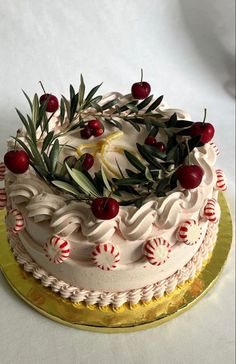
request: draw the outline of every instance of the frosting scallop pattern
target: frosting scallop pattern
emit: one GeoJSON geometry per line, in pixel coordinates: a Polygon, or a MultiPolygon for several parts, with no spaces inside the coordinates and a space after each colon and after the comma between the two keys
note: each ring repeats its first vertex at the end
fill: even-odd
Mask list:
{"type": "Polygon", "coordinates": [[[9,189],[9,195],[12,200],[17,204],[20,204],[29,201],[34,197],[44,192],[50,192],[52,193],[50,187],[49,189],[48,185],[41,181],[35,176],[31,173],[29,174],[31,175],[26,174],[25,176],[21,176],[17,177],[13,184],[10,184],[9,189]]]}
{"type": "Polygon", "coordinates": [[[48,220],[51,220],[51,218],[55,211],[65,205],[65,201],[64,198],[60,197],[60,196],[47,193],[42,193],[31,199],[31,200],[26,207],[28,211],[28,217],[33,218],[36,223],[48,220]]]}
{"type": "Polygon", "coordinates": [[[154,201],[150,201],[145,203],[142,207],[138,209],[134,207],[129,208],[129,210],[124,212],[119,225],[120,230],[124,238],[131,241],[138,240],[142,240],[150,236],[152,231],[153,225],[156,219],[157,213],[155,209],[156,204],[154,201]]]}

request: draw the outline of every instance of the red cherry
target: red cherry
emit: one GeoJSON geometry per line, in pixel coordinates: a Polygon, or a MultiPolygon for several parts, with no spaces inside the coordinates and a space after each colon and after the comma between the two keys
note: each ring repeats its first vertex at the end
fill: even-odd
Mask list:
{"type": "Polygon", "coordinates": [[[84,129],[83,128],[80,132],[80,135],[82,139],[88,139],[93,135],[93,131],[89,126],[85,126],[84,129]]]}
{"type": "Polygon", "coordinates": [[[151,87],[150,84],[144,81],[143,80],[143,69],[141,69],[141,81],[133,84],[131,90],[132,95],[135,99],[139,99],[141,100],[147,98],[151,91],[151,87]]]}
{"type": "Polygon", "coordinates": [[[215,131],[213,125],[209,123],[195,122],[190,128],[190,134],[193,138],[193,136],[199,136],[200,134],[201,138],[200,141],[205,144],[206,143],[207,143],[213,138],[215,131]]]}
{"type": "Polygon", "coordinates": [[[160,152],[164,153],[166,149],[166,148],[165,144],[161,142],[157,142],[155,146],[160,152]]]}
{"type": "Polygon", "coordinates": [[[131,91],[133,98],[141,100],[147,98],[149,95],[151,91],[151,87],[150,84],[144,81],[140,82],[138,82],[133,84],[131,90],[131,91]]]}
{"type": "Polygon", "coordinates": [[[203,171],[201,167],[197,165],[186,165],[179,167],[176,172],[177,179],[179,180],[181,186],[186,189],[193,189],[199,186],[202,180],[204,172],[203,171]]]}
{"type": "Polygon", "coordinates": [[[21,150],[13,150],[8,152],[7,152],[4,157],[4,162],[7,168],[12,172],[16,174],[20,174],[24,173],[28,170],[29,166],[29,157],[27,153],[25,151],[21,150]]]}
{"type": "Polygon", "coordinates": [[[93,213],[96,218],[104,220],[109,220],[115,217],[119,212],[119,204],[115,199],[107,197],[100,197],[102,198],[97,198],[93,200],[91,207],[93,213]]]}
{"type": "Polygon", "coordinates": [[[155,146],[157,145],[157,141],[155,137],[153,136],[149,136],[151,135],[147,136],[147,138],[146,138],[144,143],[147,145],[155,146]]]}
{"type": "Polygon", "coordinates": [[[93,131],[93,135],[96,137],[100,136],[104,133],[104,129],[102,128],[98,128],[100,129],[94,129],[93,131]]]}
{"type": "Polygon", "coordinates": [[[81,156],[85,158],[84,159],[82,163],[82,168],[88,171],[93,165],[94,163],[94,158],[91,154],[87,153],[86,153],[83,155],[81,156]]]}
{"type": "Polygon", "coordinates": [[[89,128],[93,129],[97,129],[101,128],[101,122],[99,120],[95,119],[94,120],[90,120],[88,123],[89,128]]]}
{"type": "Polygon", "coordinates": [[[47,103],[46,111],[50,112],[54,112],[58,109],[59,105],[59,103],[57,97],[53,95],[45,93],[40,98],[40,104],[43,105],[46,101],[47,103]]]}

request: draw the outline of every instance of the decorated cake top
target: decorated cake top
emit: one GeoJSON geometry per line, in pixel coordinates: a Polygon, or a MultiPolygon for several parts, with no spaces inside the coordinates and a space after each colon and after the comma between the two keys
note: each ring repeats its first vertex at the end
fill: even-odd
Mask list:
{"type": "MultiPolygon", "coordinates": [[[[61,198],[71,201],[78,201],[91,210],[95,218],[102,220],[111,220],[117,216],[121,206],[130,206],[134,209],[139,209],[150,201],[162,201],[175,192],[183,193],[185,191],[198,189],[204,177],[206,163],[201,161],[201,156],[208,152],[204,145],[214,137],[214,127],[205,121],[206,111],[202,122],[192,122],[188,114],[179,109],[170,109],[161,96],[156,99],[150,94],[151,86],[143,80],[132,85],[131,94],[124,96],[116,92],[103,96],[96,96],[101,83],[86,94],[84,81],[82,75],[78,93],[70,84],[70,95],[69,100],[62,95],[60,103],[55,95],[45,93],[39,98],[36,93],[32,101],[25,92],[31,113],[25,117],[18,109],[17,112],[25,128],[18,130],[16,137],[9,141],[9,150],[6,154],[4,160],[6,167],[16,175],[27,174],[31,165],[30,173],[36,176],[32,184],[32,189],[43,181],[42,191],[57,195],[57,201],[51,196],[56,211],[64,205],[59,203],[61,198]]],[[[39,200],[37,206],[41,205],[39,200]]]]}

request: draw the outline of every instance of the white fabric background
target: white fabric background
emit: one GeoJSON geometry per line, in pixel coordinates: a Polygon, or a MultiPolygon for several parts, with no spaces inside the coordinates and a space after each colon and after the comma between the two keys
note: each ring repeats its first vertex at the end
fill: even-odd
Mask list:
{"type": "MultiPolygon", "coordinates": [[[[156,96],[163,94],[170,105],[188,110],[195,120],[201,120],[204,106],[208,108],[208,118],[216,127],[215,141],[221,151],[218,166],[224,169],[228,177],[230,186],[228,196],[232,209],[234,200],[234,0],[219,1],[215,0],[196,1],[192,0],[116,0],[85,1],[67,0],[0,0],[0,116],[0,156],[4,155],[6,138],[14,134],[20,123],[14,110],[15,106],[26,112],[26,102],[20,90],[24,88],[28,94],[41,93],[38,81],[42,79],[47,90],[56,94],[68,94],[68,84],[79,85],[79,74],[83,73],[88,89],[104,80],[101,92],[118,91],[129,93],[131,84],[139,79],[140,68],[144,67],[145,79],[150,82],[156,96]]],[[[128,334],[101,334],[85,332],[62,326],[43,317],[26,305],[14,294],[0,275],[0,364],[25,363],[73,364],[102,363],[134,363],[187,364],[234,363],[234,255],[232,250],[220,281],[207,296],[189,311],[164,325],[147,331],[128,334]]]]}

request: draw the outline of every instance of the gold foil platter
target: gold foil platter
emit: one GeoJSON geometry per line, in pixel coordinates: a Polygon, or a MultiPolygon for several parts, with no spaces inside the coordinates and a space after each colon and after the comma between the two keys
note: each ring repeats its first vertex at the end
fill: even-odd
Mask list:
{"type": "Polygon", "coordinates": [[[230,248],[232,240],[232,222],[229,210],[225,199],[222,193],[219,196],[219,201],[222,213],[217,241],[211,258],[204,266],[200,273],[192,280],[175,289],[175,291],[158,299],[154,299],[148,303],[139,303],[133,306],[126,304],[115,310],[108,306],[104,308],[98,308],[98,306],[88,306],[82,303],[78,304],[73,304],[69,299],[62,299],[59,295],[44,287],[29,273],[25,272],[23,268],[17,263],[10,249],[6,235],[4,219],[5,212],[0,212],[0,267],[3,274],[9,284],[16,293],[26,302],[36,310],[47,317],[53,320],[66,325],[84,330],[102,332],[131,332],[145,329],[157,326],[177,316],[190,308],[204,296],[217,280],[227,258],[230,248]]]}

